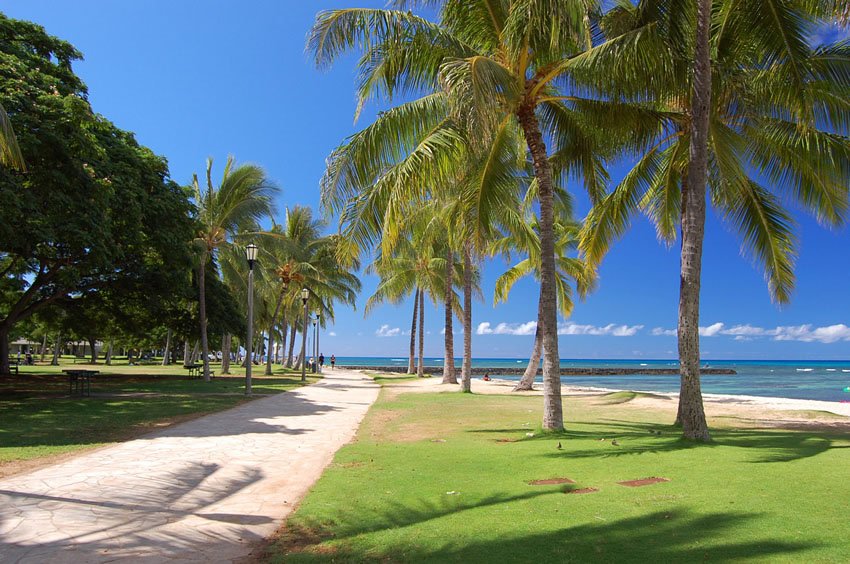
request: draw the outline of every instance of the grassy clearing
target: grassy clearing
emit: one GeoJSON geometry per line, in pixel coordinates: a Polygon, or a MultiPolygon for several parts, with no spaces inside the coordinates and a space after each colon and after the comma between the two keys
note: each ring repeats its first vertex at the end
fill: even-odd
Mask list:
{"type": "Polygon", "coordinates": [[[597,561],[606,562],[689,561],[844,562],[850,549],[846,512],[850,499],[846,480],[850,451],[850,432],[824,433],[732,427],[734,419],[714,428],[715,443],[705,447],[680,441],[678,431],[663,423],[672,420],[671,412],[648,412],[637,400],[613,405],[598,397],[567,398],[568,433],[546,436],[535,429],[543,405],[540,397],[397,393],[389,386],[368,415],[354,443],[343,448],[268,551],[264,560],[273,562],[376,561],[472,562],[597,561]],[[632,489],[616,482],[648,477],[667,477],[670,482],[632,489]],[[532,486],[530,480],[571,478],[575,484],[532,486]],[[597,488],[597,493],[564,495],[585,488],[597,488]]]}
{"type": "Polygon", "coordinates": [[[402,373],[367,372],[363,373],[371,378],[376,382],[382,386],[399,382],[417,380],[419,376],[402,373]]]}
{"type": "MultiPolygon", "coordinates": [[[[55,456],[132,438],[172,423],[233,407],[249,400],[244,397],[244,376],[217,377],[209,383],[197,378],[189,379],[183,367],[83,365],[64,364],[58,367],[22,367],[20,376],[0,378],[0,475],[17,471],[16,463],[55,456]],[[74,366],[92,368],[102,371],[92,380],[92,397],[68,397],[68,380],[60,371],[74,366]]],[[[253,376],[253,392],[258,397],[285,391],[301,386],[300,376],[277,369],[278,374],[270,377],[253,376]]],[[[310,377],[307,383],[317,381],[310,377]]]]}

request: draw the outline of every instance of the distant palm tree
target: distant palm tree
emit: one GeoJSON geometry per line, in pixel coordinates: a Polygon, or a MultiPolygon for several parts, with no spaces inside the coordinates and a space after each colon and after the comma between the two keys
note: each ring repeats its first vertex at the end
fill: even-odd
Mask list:
{"type": "Polygon", "coordinates": [[[22,171],[26,171],[26,166],[23,158],[9,117],[4,108],[0,104],[0,164],[22,171]]]}
{"type": "MultiPolygon", "coordinates": [[[[572,219],[572,212],[569,200],[564,197],[556,200],[554,219],[556,266],[556,282],[559,313],[565,318],[571,316],[574,306],[572,286],[576,286],[580,297],[584,297],[595,288],[596,280],[596,272],[585,261],[568,255],[577,249],[579,237],[580,225],[572,219]]],[[[509,258],[515,253],[525,254],[525,258],[514,264],[496,279],[494,294],[494,305],[506,301],[511,290],[516,282],[529,275],[539,278],[540,253],[539,220],[530,205],[530,199],[526,199],[524,211],[528,219],[527,228],[518,231],[514,230],[492,244],[491,251],[495,254],[499,253],[509,258]]],[[[542,330],[538,321],[535,331],[535,337],[531,356],[525,372],[513,391],[525,391],[533,389],[533,383],[539,369],[542,352],[542,330]]]]}
{"type": "Polygon", "coordinates": [[[841,225],[846,219],[850,178],[850,105],[847,101],[850,88],[850,47],[845,43],[811,47],[807,32],[832,11],[823,2],[790,1],[769,3],[773,17],[764,17],[762,2],[703,1],[669,4],[646,0],[635,5],[621,2],[601,23],[612,39],[572,61],[573,72],[604,97],[623,100],[622,115],[639,116],[645,126],[636,130],[637,163],[616,188],[589,212],[580,247],[591,263],[599,263],[614,239],[622,236],[635,212],[642,211],[654,222],[660,239],[672,245],[680,226],[682,239],[678,328],[681,388],[677,420],[687,439],[710,441],[702,400],[699,369],[699,306],[706,200],[739,231],[745,247],[763,266],[773,300],[787,304],[793,291],[796,250],[793,219],[782,202],[792,200],[826,224],[841,225]]]}
{"type": "Polygon", "coordinates": [[[195,202],[198,230],[195,241],[200,255],[200,265],[198,271],[200,324],[204,379],[209,382],[209,353],[206,322],[205,267],[209,259],[220,247],[232,244],[240,232],[254,232],[258,230],[257,224],[261,219],[271,216],[273,209],[272,201],[278,190],[271,182],[261,168],[255,165],[242,165],[234,167],[234,158],[228,157],[219,187],[214,186],[212,179],[212,159],[207,159],[206,174],[206,188],[201,187],[197,175],[193,175],[192,187],[195,202]]]}

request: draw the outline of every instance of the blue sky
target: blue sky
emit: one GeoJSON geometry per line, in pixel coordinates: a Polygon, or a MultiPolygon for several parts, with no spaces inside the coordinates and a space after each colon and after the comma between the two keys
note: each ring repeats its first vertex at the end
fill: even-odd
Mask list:
{"type": "MultiPolygon", "coordinates": [[[[73,43],[86,57],[74,69],[87,82],[93,107],[121,127],[135,132],[139,141],[168,159],[173,179],[185,184],[211,155],[220,165],[229,153],[241,161],[261,164],[282,188],[279,209],[296,204],[318,206],[318,184],[327,154],[344,138],[371,121],[379,108],[369,107],[357,125],[352,122],[355,107],[353,57],[342,61],[328,72],[317,72],[304,53],[305,37],[318,10],[354,6],[350,1],[317,1],[123,0],[5,0],[0,8],[10,17],[35,21],[52,33],[73,43]]],[[[828,232],[809,217],[798,215],[800,240],[797,289],[792,304],[780,309],[771,303],[762,273],[741,252],[736,235],[710,213],[705,246],[702,304],[703,358],[848,359],[850,353],[850,237],[846,228],[828,232]]],[[[678,245],[668,250],[657,243],[653,227],[640,218],[604,262],[598,291],[577,307],[571,319],[562,321],[560,348],[563,358],[675,358],[676,352],[675,328],[678,287],[678,245]]],[[[492,307],[492,287],[505,262],[496,259],[485,264],[484,302],[473,305],[475,357],[527,357],[533,337],[522,326],[536,317],[536,286],[531,282],[518,283],[508,304],[492,307]]],[[[357,312],[340,309],[335,324],[321,340],[325,355],[405,355],[412,303],[380,307],[364,320],[361,307],[377,282],[366,276],[357,312]]],[[[426,356],[442,356],[441,310],[426,307],[426,356]]],[[[586,211],[586,199],[578,196],[579,210],[586,211]]],[[[463,339],[456,325],[456,346],[463,339]]],[[[383,5],[363,0],[356,5],[383,5]]]]}

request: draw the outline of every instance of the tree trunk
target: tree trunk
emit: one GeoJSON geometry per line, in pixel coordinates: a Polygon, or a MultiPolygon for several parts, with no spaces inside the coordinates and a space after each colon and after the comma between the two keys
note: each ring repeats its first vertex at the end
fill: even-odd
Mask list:
{"type": "Polygon", "coordinates": [[[192,362],[191,361],[191,352],[189,340],[188,339],[184,341],[184,359],[183,364],[184,368],[189,366],[192,362]]]}
{"type": "Polygon", "coordinates": [[[112,358],[113,354],[113,339],[110,339],[106,354],[105,363],[107,365],[111,365],[112,358]]]}
{"type": "Polygon", "coordinates": [[[272,318],[269,330],[269,335],[268,352],[265,373],[267,375],[272,375],[272,361],[273,341],[274,329],[277,324],[277,320],[279,315],[284,296],[288,286],[284,284],[279,295],[275,309],[272,318]]]}
{"type": "Polygon", "coordinates": [[[419,349],[418,353],[417,376],[421,378],[425,376],[424,371],[424,299],[425,291],[422,289],[419,290],[419,311],[418,334],[418,341],[419,349]]]}
{"type": "Polygon", "coordinates": [[[540,360],[542,352],[542,324],[540,320],[541,316],[541,312],[538,303],[538,319],[532,353],[526,369],[519,383],[514,387],[512,391],[528,391],[533,390],[533,384],[538,372],[540,364],[540,360]]]}
{"type": "Polygon", "coordinates": [[[221,374],[223,375],[230,374],[230,358],[232,342],[232,335],[228,333],[223,336],[223,345],[221,367],[221,374]]]}
{"type": "Polygon", "coordinates": [[[166,366],[170,364],[170,360],[169,355],[171,346],[172,334],[172,330],[169,328],[167,332],[166,342],[163,356],[162,365],[166,366]]]}
{"type": "Polygon", "coordinates": [[[5,326],[0,326],[0,374],[7,375],[11,375],[11,368],[9,356],[9,338],[10,328],[6,328],[5,326]]]}
{"type": "Polygon", "coordinates": [[[91,363],[96,365],[97,361],[96,340],[93,338],[89,338],[88,340],[91,350],[90,355],[91,363]]]}
{"type": "Polygon", "coordinates": [[[454,284],[453,283],[453,250],[448,246],[446,270],[445,307],[445,329],[444,352],[443,375],[442,383],[457,384],[456,372],[454,362],[453,311],[454,284]]]}
{"type": "Polygon", "coordinates": [[[198,359],[199,355],[199,340],[196,340],[193,346],[191,356],[191,361],[193,364],[197,364],[198,359]]]}
{"type": "Polygon", "coordinates": [[[463,260],[464,264],[463,279],[463,315],[464,349],[462,366],[461,385],[461,392],[466,393],[471,393],[471,386],[472,368],[471,364],[472,356],[472,255],[471,242],[465,241],[463,249],[463,260]]]}
{"type": "Polygon", "coordinates": [[[541,253],[539,309],[543,323],[542,332],[542,343],[544,351],[543,374],[544,404],[543,429],[557,431],[564,430],[561,392],[560,365],[557,331],[557,299],[555,281],[555,262],[553,225],[554,185],[551,165],[548,159],[545,144],[532,103],[520,107],[517,116],[521,125],[533,160],[535,175],[538,182],[538,197],[540,209],[540,247],[541,253]]]}
{"type": "Polygon", "coordinates": [[[59,364],[61,336],[61,333],[57,333],[53,354],[53,359],[52,357],[51,365],[58,366],[59,364]]]}
{"type": "Polygon", "coordinates": [[[290,329],[290,340],[287,358],[286,365],[287,368],[293,368],[293,358],[294,348],[296,339],[297,329],[296,324],[294,321],[290,329]]]}
{"type": "Polygon", "coordinates": [[[700,304],[701,265],[706,213],[706,183],[708,152],[708,135],[711,92],[711,67],[709,45],[711,0],[697,0],[697,29],[692,107],[693,118],[690,145],[690,159],[686,179],[682,184],[682,239],[680,289],[677,333],[681,380],[677,423],[681,425],[685,439],[707,442],[711,440],[705,416],[700,384],[699,310],[700,304]]]}
{"type": "Polygon", "coordinates": [[[45,359],[47,346],[47,334],[45,333],[43,337],[43,341],[41,346],[40,357],[40,362],[43,364],[45,359]]]}
{"type": "Polygon", "coordinates": [[[281,341],[279,345],[277,355],[278,359],[278,363],[282,365],[284,364],[284,354],[286,349],[287,341],[287,325],[285,313],[282,318],[280,323],[281,333],[281,341]]]}
{"type": "Polygon", "coordinates": [[[415,357],[415,347],[416,339],[417,319],[419,304],[420,290],[417,288],[414,293],[414,307],[411,328],[409,351],[408,375],[416,372],[415,357]]]}
{"type": "Polygon", "coordinates": [[[201,338],[201,346],[203,358],[203,376],[205,382],[210,382],[207,328],[205,294],[205,265],[207,261],[207,251],[205,250],[202,254],[200,263],[198,280],[199,284],[199,310],[201,338]]]}

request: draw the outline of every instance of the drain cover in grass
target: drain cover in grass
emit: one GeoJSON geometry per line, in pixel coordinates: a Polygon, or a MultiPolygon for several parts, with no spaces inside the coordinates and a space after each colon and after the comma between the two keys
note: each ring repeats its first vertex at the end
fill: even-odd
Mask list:
{"type": "Polygon", "coordinates": [[[661,477],[650,477],[642,479],[628,481],[616,482],[620,485],[631,487],[637,487],[655,484],[658,483],[667,482],[671,481],[669,479],[661,477]]]}
{"type": "Polygon", "coordinates": [[[554,478],[539,480],[528,481],[528,485],[546,485],[569,484],[573,484],[576,482],[569,478],[563,477],[565,478],[554,478]]]}
{"type": "Polygon", "coordinates": [[[569,494],[584,494],[595,493],[599,491],[597,488],[591,487],[586,487],[588,488],[583,488],[565,491],[564,493],[569,494]]]}

